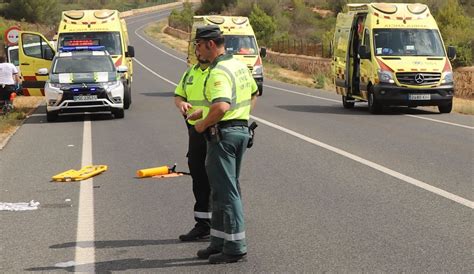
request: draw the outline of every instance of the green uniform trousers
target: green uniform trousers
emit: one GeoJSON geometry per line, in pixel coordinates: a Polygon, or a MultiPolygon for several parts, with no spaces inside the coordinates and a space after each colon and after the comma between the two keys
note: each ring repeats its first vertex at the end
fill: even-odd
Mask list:
{"type": "Polygon", "coordinates": [[[211,239],[210,247],[229,255],[236,255],[246,253],[247,249],[245,237],[245,228],[239,181],[240,168],[243,156],[248,144],[249,136],[248,128],[243,126],[234,126],[220,129],[222,138],[219,142],[208,142],[206,162],[206,169],[209,179],[211,190],[212,209],[211,228],[211,239]]]}

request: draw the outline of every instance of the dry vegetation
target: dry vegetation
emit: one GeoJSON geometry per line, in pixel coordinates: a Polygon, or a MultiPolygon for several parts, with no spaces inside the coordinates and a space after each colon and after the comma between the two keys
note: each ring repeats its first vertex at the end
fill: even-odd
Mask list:
{"type": "Polygon", "coordinates": [[[166,21],[162,20],[155,23],[153,23],[149,25],[145,28],[145,32],[147,35],[155,40],[183,53],[187,53],[188,42],[174,37],[164,33],[164,29],[167,25],[166,21]]]}
{"type": "Polygon", "coordinates": [[[15,99],[14,104],[14,111],[10,113],[6,116],[0,116],[0,144],[9,136],[15,132],[17,128],[21,125],[25,118],[30,114],[44,101],[44,97],[20,96],[15,99]]]}

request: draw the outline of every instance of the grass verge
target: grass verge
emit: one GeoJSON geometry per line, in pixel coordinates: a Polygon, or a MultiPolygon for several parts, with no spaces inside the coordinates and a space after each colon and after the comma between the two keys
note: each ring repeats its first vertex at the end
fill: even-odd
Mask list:
{"type": "Polygon", "coordinates": [[[29,114],[37,108],[40,103],[44,101],[44,97],[22,96],[18,96],[14,102],[14,110],[6,116],[0,116],[0,145],[3,144],[4,140],[13,134],[22,123],[24,119],[26,119],[29,114]]]}

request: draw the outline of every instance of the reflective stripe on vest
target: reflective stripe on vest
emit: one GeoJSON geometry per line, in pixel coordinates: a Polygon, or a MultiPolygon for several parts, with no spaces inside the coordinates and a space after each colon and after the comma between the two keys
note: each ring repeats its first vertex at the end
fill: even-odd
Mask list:
{"type": "Polygon", "coordinates": [[[186,101],[189,102],[191,105],[196,106],[200,106],[209,107],[210,105],[210,103],[206,100],[188,100],[190,101],[186,101]]]}
{"type": "MultiPolygon", "coordinates": [[[[234,75],[228,68],[222,65],[218,64],[217,64],[215,68],[223,70],[226,74],[230,76],[232,82],[232,86],[231,105],[230,110],[233,110],[244,107],[249,106],[251,102],[251,99],[245,100],[241,102],[237,103],[236,88],[236,83],[234,75]]],[[[207,81],[205,81],[205,84],[207,84],[207,81]]],[[[205,88],[204,91],[205,93],[205,88]]]]}

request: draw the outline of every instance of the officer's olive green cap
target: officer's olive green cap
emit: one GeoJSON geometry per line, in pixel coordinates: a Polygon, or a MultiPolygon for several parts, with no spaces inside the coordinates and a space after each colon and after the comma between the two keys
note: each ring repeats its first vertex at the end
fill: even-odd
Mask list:
{"type": "Polygon", "coordinates": [[[216,25],[210,25],[206,26],[200,27],[196,29],[196,35],[195,40],[201,39],[206,40],[212,40],[218,38],[222,36],[222,32],[218,26],[216,25]]]}

